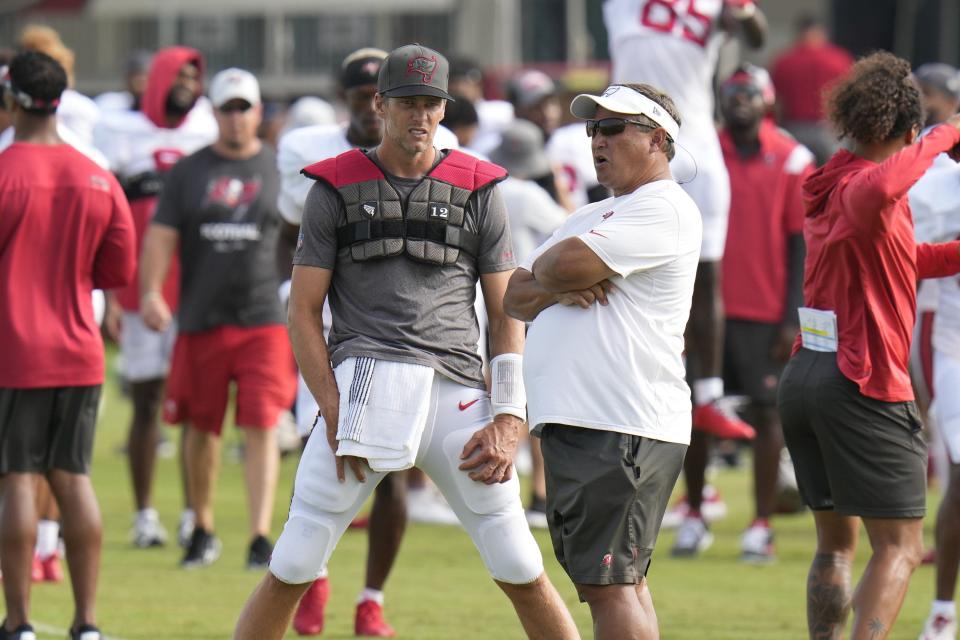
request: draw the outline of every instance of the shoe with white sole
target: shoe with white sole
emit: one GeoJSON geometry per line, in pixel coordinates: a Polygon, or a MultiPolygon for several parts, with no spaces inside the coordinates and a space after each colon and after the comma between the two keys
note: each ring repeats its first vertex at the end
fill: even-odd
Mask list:
{"type": "Polygon", "coordinates": [[[712,545],[713,535],[709,530],[703,518],[692,516],[686,518],[678,529],[675,543],[670,554],[675,557],[694,557],[705,551],[712,545]]]}

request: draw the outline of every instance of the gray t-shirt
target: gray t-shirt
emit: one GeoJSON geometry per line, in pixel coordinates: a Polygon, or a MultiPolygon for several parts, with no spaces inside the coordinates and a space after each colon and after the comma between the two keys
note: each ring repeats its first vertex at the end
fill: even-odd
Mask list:
{"type": "Polygon", "coordinates": [[[246,160],[230,160],[219,155],[209,146],[177,162],[166,177],[153,222],[176,228],[180,234],[181,298],[178,313],[178,330],[185,333],[200,332],[226,325],[250,327],[284,323],[283,313],[277,292],[279,284],[275,256],[280,220],[276,206],[279,182],[274,152],[265,146],[258,154],[246,160]]]}
{"type": "MultiPolygon", "coordinates": [[[[515,267],[506,211],[497,186],[487,187],[471,195],[467,203],[464,226],[481,237],[478,259],[463,253],[455,264],[441,266],[422,263],[402,255],[389,258],[354,262],[347,247],[338,248],[336,228],[345,224],[345,210],[337,191],[323,181],[318,181],[309,192],[304,209],[300,240],[293,260],[294,264],[334,270],[329,297],[333,318],[327,344],[334,367],[348,357],[367,356],[391,361],[415,363],[431,367],[447,378],[470,387],[484,388],[478,344],[479,330],[474,305],[479,274],[506,271],[515,267]]],[[[383,171],[388,181],[405,200],[420,181],[393,176],[383,171]]],[[[369,152],[368,156],[377,163],[375,152],[369,152]]]]}

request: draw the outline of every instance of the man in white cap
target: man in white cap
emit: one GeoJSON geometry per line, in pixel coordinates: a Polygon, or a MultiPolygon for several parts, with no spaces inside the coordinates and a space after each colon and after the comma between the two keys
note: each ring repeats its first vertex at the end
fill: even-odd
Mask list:
{"type": "Polygon", "coordinates": [[[189,501],[196,514],[195,528],[181,565],[187,568],[209,564],[219,556],[220,542],[213,534],[213,499],[219,456],[220,436],[231,381],[236,383],[236,423],[245,433],[245,477],[248,494],[251,539],[246,565],[265,568],[273,549],[268,536],[279,464],[275,427],[282,412],[292,405],[296,388],[295,370],[277,290],[279,282],[275,266],[275,250],[280,224],[276,206],[279,184],[275,155],[255,135],[263,114],[257,78],[245,70],[227,69],[214,76],[209,92],[219,130],[217,141],[177,163],[170,171],[154,217],[147,232],[140,265],[141,314],[147,327],[160,332],[172,322],[171,311],[160,291],[172,258],[178,252],[181,264],[181,299],[177,319],[179,330],[164,407],[165,421],[185,425],[185,460],[189,501]]]}
{"type": "Polygon", "coordinates": [[[541,438],[546,474],[548,524],[556,556],[576,586],[581,600],[589,603],[597,640],[659,638],[657,622],[645,577],[667,502],[680,472],[691,433],[691,403],[682,356],[703,227],[695,204],[673,179],[669,166],[681,119],[671,98],[648,84],[611,85],[601,96],[581,94],[574,99],[570,111],[585,120],[599,182],[613,191],[613,197],[582,207],[545,243],[524,260],[511,278],[503,304],[508,314],[530,323],[524,355],[524,379],[527,392],[529,424],[541,438]]]}

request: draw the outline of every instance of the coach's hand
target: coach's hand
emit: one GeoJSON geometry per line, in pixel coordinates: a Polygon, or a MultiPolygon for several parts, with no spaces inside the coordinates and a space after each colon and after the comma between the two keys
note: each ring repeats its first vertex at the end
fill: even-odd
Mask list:
{"type": "Polygon", "coordinates": [[[336,470],[338,481],[344,483],[346,478],[345,469],[346,465],[349,465],[354,475],[359,482],[365,482],[365,476],[364,467],[367,462],[366,459],[352,456],[337,456],[338,445],[337,434],[339,418],[339,390],[334,383],[331,388],[325,388],[321,397],[316,397],[324,422],[327,441],[335,457],[336,470]]]}
{"type": "Polygon", "coordinates": [[[460,470],[467,471],[471,480],[488,484],[503,483],[512,479],[513,469],[513,460],[519,441],[521,430],[525,428],[524,422],[519,418],[508,414],[502,414],[495,417],[493,421],[475,433],[465,445],[460,457],[464,462],[459,465],[460,470]]]}
{"type": "Polygon", "coordinates": [[[103,325],[104,331],[107,337],[115,343],[119,344],[122,331],[123,321],[123,309],[113,294],[109,292],[105,294],[105,309],[103,325]]]}
{"type": "Polygon", "coordinates": [[[596,303],[606,306],[608,303],[607,295],[614,289],[613,285],[610,281],[605,279],[584,290],[571,291],[556,294],[557,302],[562,305],[567,306],[578,306],[585,309],[596,303]]]}
{"type": "Polygon", "coordinates": [[[161,332],[165,331],[172,321],[172,314],[162,294],[157,291],[149,291],[142,296],[140,304],[140,313],[145,325],[152,330],[157,332],[161,332]]]}

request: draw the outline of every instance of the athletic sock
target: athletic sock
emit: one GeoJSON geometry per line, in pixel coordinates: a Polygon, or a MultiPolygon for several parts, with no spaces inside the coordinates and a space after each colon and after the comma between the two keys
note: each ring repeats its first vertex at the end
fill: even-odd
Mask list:
{"type": "Polygon", "coordinates": [[[934,600],[932,604],[931,611],[932,615],[939,615],[951,618],[956,618],[956,609],[954,601],[950,601],[934,600]]]}
{"type": "Polygon", "coordinates": [[[154,521],[159,519],[158,512],[153,508],[146,508],[138,511],[136,516],[138,521],[154,521]]]}
{"type": "Polygon", "coordinates": [[[42,559],[46,558],[56,553],[58,549],[59,533],[59,522],[51,520],[40,520],[38,524],[37,531],[36,554],[42,559]]]}
{"type": "Polygon", "coordinates": [[[375,602],[382,607],[384,603],[384,595],[383,591],[369,588],[364,588],[360,594],[357,601],[359,604],[366,601],[371,601],[375,602]]]}
{"type": "Polygon", "coordinates": [[[699,405],[708,404],[722,397],[724,393],[723,379],[719,377],[711,377],[694,380],[692,384],[692,389],[694,404],[699,405]]]}

